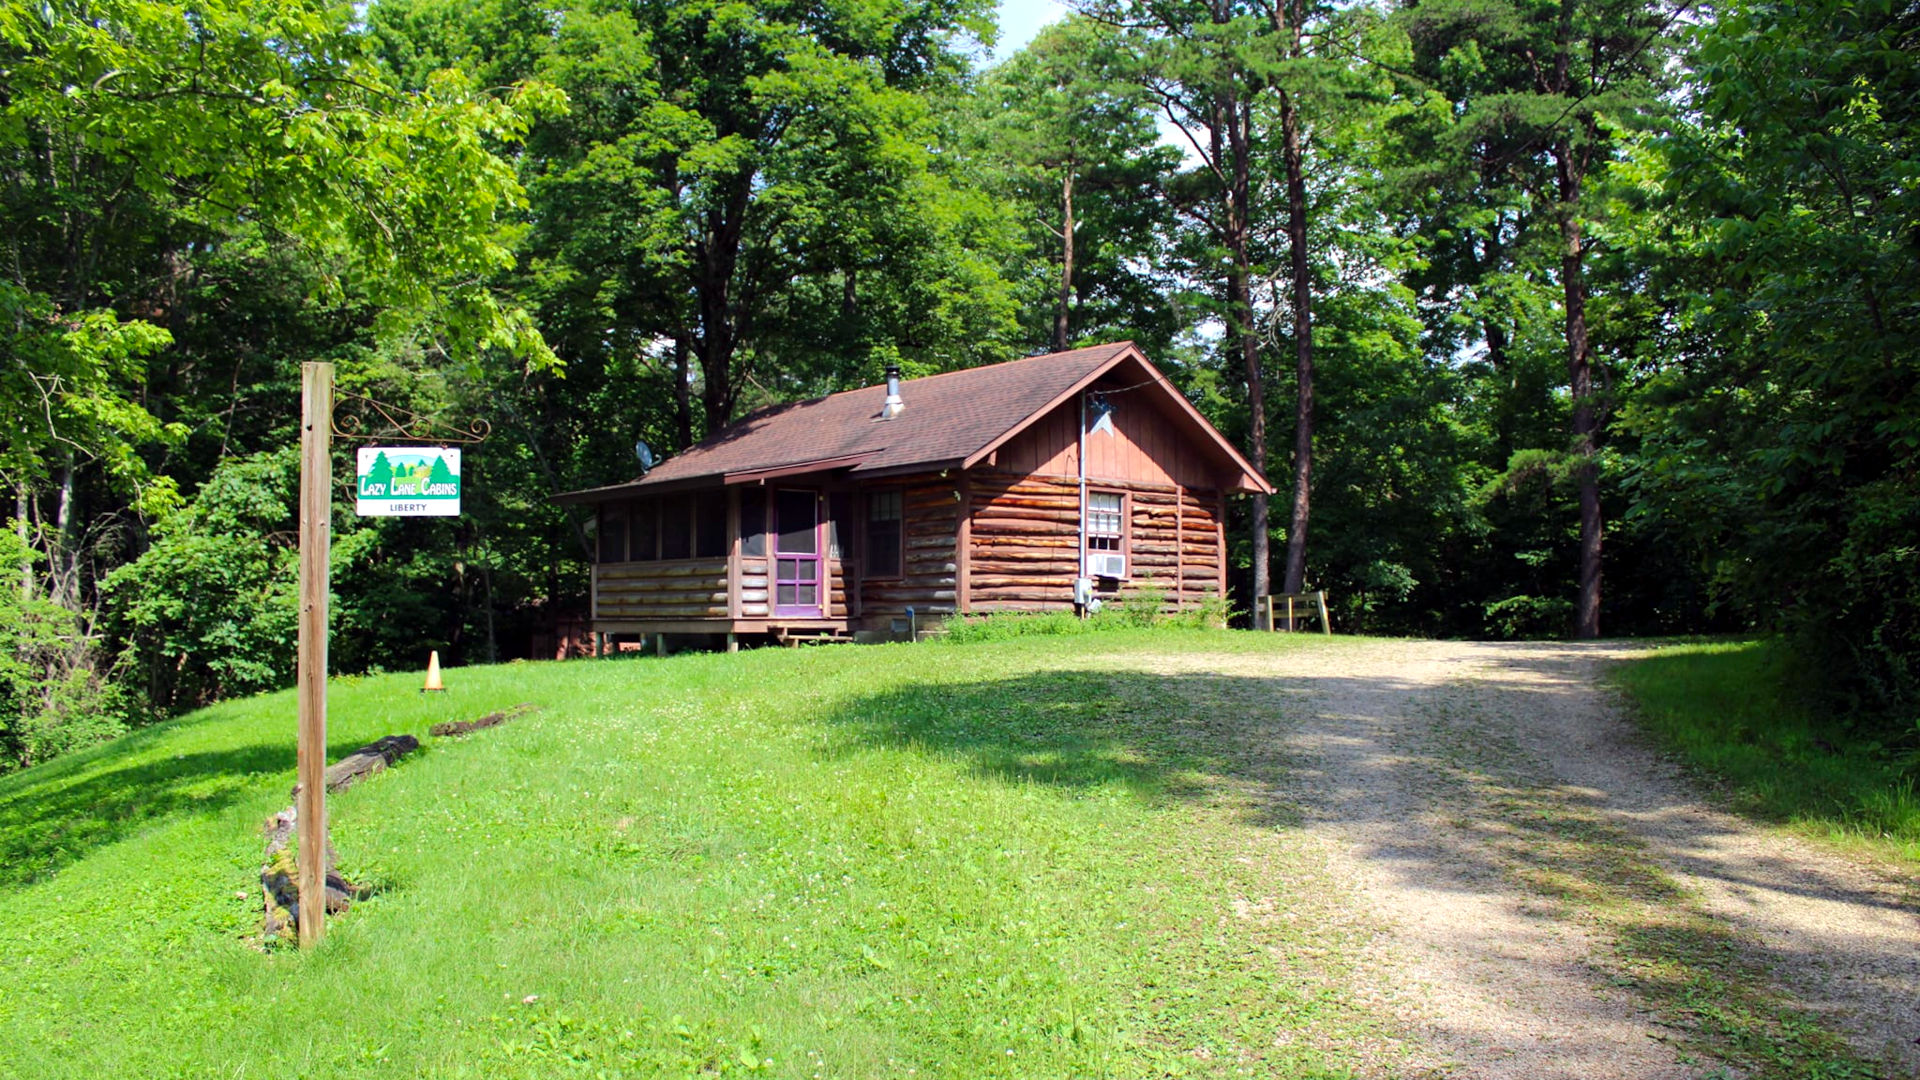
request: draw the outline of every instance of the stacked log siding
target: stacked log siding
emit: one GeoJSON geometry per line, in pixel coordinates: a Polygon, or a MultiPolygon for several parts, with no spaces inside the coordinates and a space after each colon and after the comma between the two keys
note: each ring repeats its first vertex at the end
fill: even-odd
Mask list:
{"type": "MultiPolygon", "coordinates": [[[[1079,482],[1075,477],[1024,476],[992,471],[971,475],[970,611],[978,612],[1072,609],[1072,587],[1079,570],[1080,519],[1079,482]]],[[[1111,597],[1152,589],[1162,591],[1166,610],[1177,610],[1219,593],[1221,573],[1218,493],[1158,484],[1089,480],[1090,489],[1127,492],[1131,506],[1126,551],[1131,575],[1121,582],[1103,582],[1102,594],[1111,597]]]]}
{"type": "Polygon", "coordinates": [[[894,482],[903,489],[904,556],[900,578],[870,578],[860,583],[861,617],[880,629],[913,608],[917,619],[929,622],[952,615],[957,609],[957,544],[961,481],[957,476],[913,476],[894,482]]]}
{"type": "Polygon", "coordinates": [[[683,619],[728,618],[727,558],[600,564],[595,567],[595,619],[608,620],[659,618],[683,619]]]}

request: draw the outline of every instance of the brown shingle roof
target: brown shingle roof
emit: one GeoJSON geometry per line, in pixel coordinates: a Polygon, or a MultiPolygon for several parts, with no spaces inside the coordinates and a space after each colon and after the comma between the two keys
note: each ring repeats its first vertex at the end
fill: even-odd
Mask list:
{"type": "Polygon", "coordinates": [[[900,388],[905,410],[892,420],[878,420],[886,394],[884,385],[869,386],[816,399],[771,407],[742,418],[657,467],[639,481],[558,495],[561,501],[593,501],[601,497],[805,466],[848,469],[851,474],[961,465],[1130,353],[1139,356],[1130,342],[1119,342],[903,381],[900,388]]]}

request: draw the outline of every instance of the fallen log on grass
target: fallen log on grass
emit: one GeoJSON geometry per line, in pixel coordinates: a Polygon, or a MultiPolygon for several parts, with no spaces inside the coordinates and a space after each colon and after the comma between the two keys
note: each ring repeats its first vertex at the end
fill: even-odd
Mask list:
{"type": "MultiPolygon", "coordinates": [[[[298,821],[297,802],[302,785],[296,784],[291,791],[297,803],[269,817],[263,826],[266,862],[260,873],[264,914],[262,929],[263,939],[280,938],[294,940],[301,907],[298,866],[290,847],[298,821]]],[[[416,736],[390,735],[355,750],[325,770],[325,787],[330,793],[342,790],[364,778],[382,772],[401,757],[420,748],[416,736]]],[[[326,852],[325,903],[329,914],[345,913],[352,901],[371,895],[371,887],[350,882],[336,871],[337,855],[329,841],[326,852]]]]}
{"type": "MultiPolygon", "coordinates": [[[[382,771],[401,757],[418,749],[420,744],[415,736],[402,734],[387,736],[356,749],[328,768],[325,773],[325,787],[328,792],[338,792],[366,777],[382,771]]],[[[293,797],[297,799],[302,785],[296,784],[292,790],[293,797]]]]}
{"type": "MultiPolygon", "coordinates": [[[[264,913],[262,928],[263,939],[278,937],[290,942],[296,937],[300,908],[299,875],[297,862],[289,845],[297,826],[297,809],[291,806],[267,818],[263,830],[266,837],[266,859],[260,875],[264,913]]],[[[353,901],[363,899],[373,892],[372,886],[352,883],[336,870],[337,855],[329,841],[326,862],[326,907],[329,914],[343,914],[353,901]]]]}
{"type": "Polygon", "coordinates": [[[489,714],[472,721],[448,721],[433,725],[429,731],[430,736],[441,737],[466,734],[476,730],[497,726],[510,720],[534,711],[538,711],[538,707],[532,703],[523,703],[509,709],[489,714]]]}

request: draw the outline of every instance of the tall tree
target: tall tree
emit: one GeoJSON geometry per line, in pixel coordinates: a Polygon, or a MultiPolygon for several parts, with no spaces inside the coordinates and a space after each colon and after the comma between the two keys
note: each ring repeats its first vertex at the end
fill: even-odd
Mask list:
{"type": "MultiPolygon", "coordinates": [[[[1135,58],[1135,73],[1198,165],[1176,185],[1173,197],[1183,214],[1203,226],[1209,244],[1219,249],[1217,288],[1230,351],[1236,355],[1247,396],[1247,436],[1250,462],[1264,475],[1268,467],[1266,381],[1252,290],[1262,267],[1256,231],[1259,162],[1258,101],[1272,89],[1271,75],[1279,54],[1270,26],[1254,6],[1231,0],[1208,0],[1164,5],[1128,0],[1105,0],[1088,8],[1094,17],[1126,30],[1135,58]]],[[[1252,589],[1256,596],[1271,593],[1270,508],[1264,492],[1251,497],[1252,589]]]]}
{"type": "Polygon", "coordinates": [[[1124,77],[1114,51],[1121,46],[1113,28],[1079,15],[1044,28],[1028,46],[987,72],[970,98],[975,114],[968,126],[978,158],[989,166],[1023,211],[1034,251],[1047,253],[1035,262],[1048,269],[1036,309],[1048,346],[1060,351],[1087,337],[1131,336],[1150,346],[1170,337],[1171,312],[1159,267],[1165,220],[1164,182],[1179,162],[1179,150],[1161,143],[1155,121],[1156,107],[1138,84],[1124,77]]]}
{"type": "Polygon", "coordinates": [[[1816,713],[1910,742],[1920,710],[1920,230],[1920,188],[1912,181],[1920,132],[1920,10],[1895,0],[1789,4],[1745,0],[1721,8],[1691,35],[1684,119],[1636,161],[1637,195],[1660,212],[1636,233],[1663,305],[1664,361],[1622,419],[1643,440],[1632,475],[1638,512],[1670,522],[1713,573],[1722,601],[1791,636],[1803,676],[1838,707],[1816,713]]]}
{"type": "MultiPolygon", "coordinates": [[[[230,435],[253,422],[237,418],[242,378],[319,351],[306,312],[282,323],[267,298],[297,264],[297,307],[325,309],[351,327],[315,334],[333,344],[383,331],[469,363],[483,353],[514,354],[539,366],[553,359],[525,314],[484,280],[512,260],[501,229],[524,195],[501,149],[520,139],[533,115],[561,103],[539,87],[483,91],[457,73],[439,73],[404,93],[365,60],[354,5],[323,0],[108,1],[0,6],[0,262],[0,351],[10,358],[0,377],[0,471],[14,496],[13,537],[39,549],[29,562],[6,561],[29,602],[37,592],[69,612],[62,657],[43,663],[44,709],[76,685],[105,683],[100,616],[105,580],[115,565],[140,553],[158,525],[200,478],[181,458],[203,464],[228,452],[230,435]],[[217,340],[228,400],[224,414],[201,397],[206,341],[217,340]],[[206,303],[211,276],[233,270],[237,279],[218,303],[206,303]]],[[[109,708],[107,696],[74,708],[70,712],[109,708]]]]}
{"type": "Polygon", "coordinates": [[[965,70],[958,41],[989,30],[984,0],[928,5],[899,1],[627,3],[603,0],[468,5],[447,0],[388,0],[369,14],[391,65],[409,75],[453,57],[491,81],[538,76],[566,90],[578,104],[573,113],[533,132],[524,164],[537,204],[523,248],[525,281],[546,298],[541,315],[565,345],[586,355],[608,351],[663,369],[675,400],[674,442],[695,438],[690,397],[698,393],[700,427],[710,431],[732,419],[746,396],[811,393],[888,354],[937,367],[961,364],[1005,338],[1013,305],[995,270],[1003,245],[992,212],[942,172],[930,148],[936,130],[925,95],[955,83],[965,70]]]}
{"type": "Polygon", "coordinates": [[[1621,0],[1432,0],[1408,6],[1404,15],[1420,61],[1457,104],[1454,161],[1489,184],[1514,184],[1526,194],[1536,220],[1552,223],[1559,251],[1550,272],[1560,295],[1566,374],[1571,400],[1569,456],[1578,502],[1579,534],[1574,634],[1588,638],[1600,635],[1603,525],[1598,457],[1603,407],[1596,389],[1588,302],[1589,224],[1595,212],[1592,186],[1620,156],[1623,130],[1644,125],[1661,112],[1675,9],[1666,4],[1621,0]]]}
{"type": "MultiPolygon", "coordinates": [[[[1311,500],[1314,407],[1313,262],[1309,248],[1310,206],[1307,173],[1313,107],[1337,101],[1352,67],[1345,49],[1321,49],[1336,37],[1327,31],[1339,21],[1332,7],[1309,0],[1203,0],[1166,4],[1135,0],[1105,0],[1088,8],[1099,18],[1126,30],[1137,52],[1139,77],[1196,164],[1174,195],[1183,212],[1201,225],[1220,257],[1203,260],[1217,268],[1226,346],[1235,356],[1247,391],[1249,459],[1265,474],[1269,466],[1267,385],[1257,287],[1266,276],[1282,240],[1266,231],[1276,216],[1285,226],[1296,397],[1291,498],[1285,583],[1290,592],[1304,587],[1311,500]]],[[[1252,585],[1255,595],[1271,593],[1270,506],[1264,493],[1252,496],[1252,585]]]]}

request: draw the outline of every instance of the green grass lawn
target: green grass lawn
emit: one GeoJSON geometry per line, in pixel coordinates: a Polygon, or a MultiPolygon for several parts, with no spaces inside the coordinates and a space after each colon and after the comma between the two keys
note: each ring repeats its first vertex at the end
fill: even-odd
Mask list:
{"type": "Polygon", "coordinates": [[[1286,838],[1287,810],[1245,797],[1285,768],[1212,734],[1220,709],[1246,708],[1218,679],[1160,679],[1130,660],[1153,653],[1338,648],[1313,636],[1145,631],[966,645],[871,646],[513,665],[449,671],[450,694],[422,697],[417,673],[334,681],[331,696],[332,757],[377,737],[533,701],[542,711],[466,738],[428,740],[422,752],[330,802],[343,869],[381,890],[332,926],[319,950],[257,949],[261,819],[290,801],[295,706],[289,693],[229,703],[0,781],[0,1075],[11,1077],[569,1077],[685,1075],[1040,1077],[1179,1075],[1343,1076],[1383,1038],[1347,990],[1354,933],[1309,917],[1248,918],[1235,904],[1311,916],[1334,892],[1286,838]]]}
{"type": "Polygon", "coordinates": [[[1841,725],[1822,724],[1787,692],[1777,647],[1761,641],[1675,644],[1619,669],[1615,677],[1636,703],[1643,724],[1688,763],[1721,782],[1735,809],[1885,857],[1920,865],[1920,797],[1916,797],[1913,766],[1892,748],[1844,736],[1841,725]]]}

